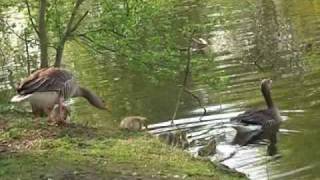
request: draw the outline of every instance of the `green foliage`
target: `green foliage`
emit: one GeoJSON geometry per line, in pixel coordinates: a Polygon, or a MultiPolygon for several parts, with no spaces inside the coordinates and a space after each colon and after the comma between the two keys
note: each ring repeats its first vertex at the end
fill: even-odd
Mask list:
{"type": "MultiPolygon", "coordinates": [[[[207,6],[214,4],[213,0],[198,1],[160,0],[152,0],[148,1],[140,0],[129,0],[115,1],[107,0],[105,1],[85,1],[77,12],[75,22],[77,22],[86,11],[90,11],[88,15],[81,23],[81,26],[67,39],[79,41],[89,46],[93,56],[109,64],[115,69],[135,74],[143,75],[149,81],[157,84],[161,81],[166,80],[175,80],[180,79],[184,70],[188,58],[187,53],[192,38],[204,37],[211,31],[218,18],[214,18],[207,16],[207,6]]],[[[56,47],[62,37],[72,12],[74,5],[74,1],[67,1],[63,0],[51,1],[48,0],[46,19],[50,49],[49,54],[51,60],[56,50],[51,47],[56,47]]],[[[28,12],[26,2],[21,2],[17,3],[19,11],[25,14],[27,22],[27,26],[25,30],[29,48],[37,46],[39,44],[37,36],[32,26],[31,19],[37,25],[39,1],[29,0],[31,18],[28,12]]],[[[204,77],[206,73],[198,72],[201,71],[201,67],[208,66],[214,67],[213,59],[209,61],[202,60],[204,57],[192,59],[194,69],[193,74],[194,80],[208,83],[212,86],[219,86],[220,79],[216,76],[210,75],[204,77]]],[[[22,60],[16,64],[22,64],[25,68],[26,58],[24,41],[20,41],[20,45],[18,51],[14,51],[15,56],[21,54],[22,60]]],[[[37,63],[31,62],[31,70],[36,67],[37,63]]],[[[33,59],[37,59],[37,54],[31,54],[33,59]]],[[[7,28],[5,33],[10,34],[7,28]]],[[[19,35],[23,37],[24,33],[19,35]]]]}
{"type": "MultiPolygon", "coordinates": [[[[208,1],[189,1],[191,2],[173,0],[167,1],[160,1],[156,0],[146,1],[140,1],[127,0],[123,1],[105,1],[98,3],[96,8],[100,11],[95,11],[88,20],[88,26],[82,29],[83,32],[80,36],[81,40],[95,49],[94,54],[98,52],[104,57],[108,56],[110,62],[118,69],[124,69],[130,72],[144,74],[150,81],[157,82],[161,79],[169,79],[173,80],[180,76],[186,66],[187,56],[187,50],[191,43],[191,37],[199,37],[209,32],[206,25],[211,23],[216,20],[209,19],[206,15],[203,7],[207,5],[208,1]]],[[[200,61],[195,64],[209,65],[204,61],[200,61]]]]}
{"type": "MultiPolygon", "coordinates": [[[[37,33],[39,30],[38,24],[39,14],[39,0],[27,0],[25,1],[17,1],[14,3],[7,1],[3,2],[5,8],[4,10],[4,16],[1,20],[1,14],[0,17],[0,24],[3,31],[3,36],[9,36],[10,41],[6,41],[8,45],[12,45],[16,43],[11,43],[12,40],[16,40],[20,48],[13,52],[15,56],[19,55],[25,57],[19,62],[14,62],[19,65],[25,66],[27,59],[27,52],[26,47],[27,45],[32,52],[28,52],[32,59],[37,59],[38,53],[34,52],[39,44],[39,38],[37,33]],[[10,20],[7,18],[14,18],[18,19],[22,17],[26,18],[19,22],[16,19],[13,24],[6,22],[10,20]],[[23,28],[17,30],[9,26],[16,26],[15,22],[16,23],[23,28]],[[14,17],[19,15],[19,18],[14,17]],[[11,35],[17,35],[14,37],[11,35]]],[[[46,17],[45,16],[46,24],[46,30],[48,35],[49,59],[53,60],[56,53],[56,50],[64,35],[67,25],[69,21],[75,5],[75,1],[56,0],[56,1],[47,0],[46,17]]],[[[72,39],[72,34],[78,29],[74,26],[80,21],[82,15],[90,8],[90,1],[86,2],[88,3],[83,3],[75,14],[75,17],[71,27],[74,28],[64,41],[72,39]]],[[[38,68],[38,63],[33,61],[32,65],[32,69],[38,68]]],[[[4,49],[3,52],[10,52],[9,49],[4,49]]],[[[8,55],[9,58],[12,55],[8,55]]],[[[2,44],[6,44],[1,42],[0,42],[2,44]]]]}

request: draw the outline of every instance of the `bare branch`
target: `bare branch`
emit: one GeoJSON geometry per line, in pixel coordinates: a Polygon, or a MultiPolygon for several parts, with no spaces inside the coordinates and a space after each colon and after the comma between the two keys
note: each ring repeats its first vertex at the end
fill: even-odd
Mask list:
{"type": "Polygon", "coordinates": [[[85,43],[81,42],[77,39],[75,39],[75,42],[79,43],[78,44],[83,46],[84,45],[88,47],[94,51],[95,52],[99,54],[103,54],[101,55],[105,54],[105,53],[99,50],[93,46],[88,43],[85,43]]]}
{"type": "MultiPolygon", "coordinates": [[[[174,119],[176,118],[177,112],[179,109],[181,99],[183,91],[185,90],[187,85],[188,79],[190,72],[191,60],[192,56],[191,51],[191,43],[195,32],[193,31],[191,34],[189,42],[190,42],[188,47],[187,54],[187,59],[185,71],[183,83],[178,95],[176,104],[174,113],[173,114],[171,122],[171,125],[174,125],[174,119]]],[[[200,119],[201,121],[201,118],[200,119]]]]}
{"type": "Polygon", "coordinates": [[[184,91],[188,93],[195,99],[196,99],[199,105],[204,111],[202,116],[205,116],[207,114],[207,110],[206,109],[204,105],[203,107],[203,105],[200,98],[190,91],[189,89],[185,88],[184,91]]]}
{"type": "Polygon", "coordinates": [[[62,25],[61,26],[60,15],[61,15],[59,11],[58,12],[58,7],[57,0],[54,1],[55,15],[56,13],[55,17],[55,21],[58,31],[58,37],[61,37],[62,33],[61,27],[62,25]]]}
{"type": "Polygon", "coordinates": [[[25,40],[22,36],[15,32],[14,30],[7,21],[3,20],[2,22],[5,24],[12,34],[16,35],[19,39],[24,40],[25,40]]]}
{"type": "Polygon", "coordinates": [[[105,28],[104,27],[100,27],[102,28],[93,29],[89,31],[83,32],[75,35],[78,36],[84,36],[88,34],[93,33],[104,31],[105,31],[105,28]]]}
{"type": "Polygon", "coordinates": [[[29,76],[30,74],[30,59],[29,46],[27,38],[27,34],[25,30],[24,32],[24,36],[25,42],[24,40],[25,46],[26,54],[27,68],[27,72],[29,76]]]}
{"type": "Polygon", "coordinates": [[[27,7],[28,15],[30,22],[34,30],[38,36],[39,38],[39,32],[37,28],[37,27],[34,22],[31,14],[31,10],[28,0],[25,0],[25,3],[27,7]]]}
{"type": "MultiPolygon", "coordinates": [[[[74,22],[76,14],[82,2],[84,2],[84,0],[77,0],[75,5],[72,11],[70,18],[68,22],[65,30],[63,35],[60,40],[57,46],[56,53],[56,57],[54,65],[56,67],[60,67],[62,59],[65,43],[68,39],[73,29],[72,25],[74,22]]],[[[84,15],[83,19],[85,17],[84,15]]],[[[86,12],[85,14],[87,14],[86,12]]]]}
{"type": "Polygon", "coordinates": [[[65,30],[64,37],[61,38],[66,40],[69,35],[70,34],[72,29],[73,29],[72,26],[73,23],[75,18],[76,13],[79,8],[81,4],[84,0],[77,0],[75,5],[72,11],[69,21],[65,30]]]}
{"type": "MultiPolygon", "coordinates": [[[[115,52],[117,51],[115,50],[102,45],[100,45],[96,43],[95,42],[94,40],[89,37],[85,35],[80,36],[84,39],[83,40],[87,41],[88,42],[93,43],[97,45],[101,48],[108,51],[115,52]]],[[[90,47],[92,47],[91,45],[90,47]]]]}
{"type": "MultiPolygon", "coordinates": [[[[26,41],[26,39],[22,36],[16,32],[15,32],[13,28],[11,28],[11,27],[7,21],[3,21],[6,25],[10,31],[10,32],[16,36],[18,36],[16,37],[23,41],[26,41]]],[[[28,43],[39,46],[39,43],[33,42],[30,40],[29,39],[28,43]]]]}
{"type": "Polygon", "coordinates": [[[118,32],[113,29],[108,29],[105,27],[99,27],[99,28],[84,32],[80,34],[78,34],[78,36],[85,35],[91,33],[93,33],[103,31],[107,31],[112,33],[118,36],[118,37],[125,38],[126,38],[126,36],[118,32]]]}
{"type": "Polygon", "coordinates": [[[6,65],[7,61],[7,57],[4,52],[2,48],[0,46],[0,53],[2,56],[4,61],[3,62],[2,68],[6,65]]]}
{"type": "Polygon", "coordinates": [[[78,20],[70,31],[70,33],[74,32],[78,27],[83,19],[86,17],[89,12],[90,11],[86,11],[82,17],[78,20]]]}

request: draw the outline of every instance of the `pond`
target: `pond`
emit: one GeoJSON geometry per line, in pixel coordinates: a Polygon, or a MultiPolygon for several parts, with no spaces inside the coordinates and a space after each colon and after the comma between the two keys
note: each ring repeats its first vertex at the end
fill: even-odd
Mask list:
{"type": "MultiPolygon", "coordinates": [[[[208,56],[213,57],[216,67],[208,68],[202,74],[211,74],[218,71],[222,79],[226,79],[223,87],[218,89],[212,89],[207,84],[192,82],[192,90],[201,100],[208,110],[207,115],[227,114],[243,111],[253,107],[265,108],[265,103],[260,92],[259,83],[264,77],[273,79],[272,96],[286,121],[282,124],[280,128],[294,130],[299,133],[279,134],[278,150],[282,157],[268,166],[268,170],[278,179],[315,179],[320,176],[319,165],[320,158],[318,140],[320,133],[320,65],[319,61],[320,31],[320,2],[316,0],[271,0],[245,1],[241,2],[230,0],[213,1],[207,1],[207,6],[200,9],[208,14],[206,18],[220,17],[220,22],[212,26],[211,32],[202,36],[210,43],[207,47],[210,51],[203,52],[208,56]]],[[[97,126],[102,126],[111,123],[117,124],[121,118],[130,115],[139,115],[148,117],[151,124],[170,120],[173,115],[182,80],[160,82],[153,84],[145,80],[145,74],[115,68],[112,62],[103,61],[103,57],[92,57],[82,47],[73,44],[68,46],[65,57],[66,67],[73,70],[82,84],[89,87],[105,99],[112,109],[112,114],[99,111],[87,106],[86,102],[82,100],[77,100],[73,109],[73,119],[97,126]],[[77,53],[72,50],[78,48],[77,53]]],[[[202,114],[202,109],[198,107],[198,102],[188,94],[184,94],[178,113],[177,118],[198,117],[202,114]]],[[[186,13],[197,13],[197,11],[189,11],[186,13]]]]}
{"type": "MultiPolygon", "coordinates": [[[[205,11],[209,13],[207,17],[216,16],[224,16],[224,21],[217,27],[212,27],[212,32],[208,35],[203,35],[211,42],[208,48],[212,49],[217,67],[211,71],[221,71],[227,80],[226,86],[219,91],[210,89],[206,84],[193,84],[193,90],[205,104],[209,114],[219,114],[242,111],[254,107],[266,107],[259,88],[260,80],[264,78],[273,78],[272,94],[275,102],[281,111],[281,115],[286,117],[286,121],[282,124],[282,128],[299,131],[299,133],[280,135],[278,145],[279,152],[283,157],[269,167],[269,171],[276,171],[279,178],[303,178],[312,179],[320,176],[318,162],[320,157],[318,153],[319,146],[317,142],[320,135],[319,124],[320,91],[319,87],[320,79],[320,68],[318,60],[319,54],[319,41],[320,5],[319,1],[297,0],[292,1],[280,0],[276,1],[268,0],[260,0],[255,2],[239,3],[232,1],[221,1],[220,7],[230,8],[232,13],[225,14],[221,11],[219,15],[209,3],[205,11]]],[[[95,66],[100,68],[93,72],[91,68],[87,70],[81,70],[91,66],[92,61],[74,62],[75,69],[79,68],[79,76],[89,82],[92,86],[96,87],[96,91],[110,101],[115,113],[114,119],[129,115],[142,115],[150,118],[153,123],[171,119],[176,103],[179,86],[174,82],[165,82],[156,86],[146,83],[138,75],[122,72],[118,74],[108,74],[101,65],[95,66]],[[115,76],[111,81],[103,81],[105,76],[115,76]]],[[[178,117],[196,117],[201,115],[201,109],[197,110],[197,102],[186,94],[182,101],[178,117]]],[[[83,117],[90,110],[82,110],[78,115],[83,117]]],[[[201,73],[211,73],[205,71],[201,73]]]]}

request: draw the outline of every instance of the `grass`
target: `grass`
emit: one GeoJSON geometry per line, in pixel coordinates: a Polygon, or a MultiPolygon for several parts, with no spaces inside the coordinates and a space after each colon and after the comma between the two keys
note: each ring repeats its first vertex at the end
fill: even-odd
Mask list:
{"type": "Polygon", "coordinates": [[[216,179],[240,179],[240,177],[223,172],[207,161],[201,161],[193,158],[188,154],[179,149],[173,148],[161,143],[157,139],[146,133],[131,133],[120,131],[117,127],[111,126],[106,128],[100,127],[91,127],[78,124],[73,124],[68,127],[60,128],[62,127],[48,126],[44,121],[40,124],[35,123],[29,115],[25,113],[17,113],[11,112],[0,115],[0,180],[7,180],[22,179],[20,180],[49,179],[111,179],[216,179]]]}

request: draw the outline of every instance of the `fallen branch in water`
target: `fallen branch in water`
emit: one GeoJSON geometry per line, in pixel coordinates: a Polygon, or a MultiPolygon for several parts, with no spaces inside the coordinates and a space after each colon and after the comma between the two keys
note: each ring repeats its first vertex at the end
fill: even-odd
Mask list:
{"type": "Polygon", "coordinates": [[[201,118],[207,114],[207,110],[206,109],[204,105],[203,107],[203,105],[200,98],[193,93],[189,90],[186,88],[183,90],[188,93],[195,99],[196,99],[199,105],[204,111],[202,115],[200,117],[200,121],[201,119],[201,118]]]}
{"type": "Polygon", "coordinates": [[[172,117],[171,124],[172,125],[174,124],[174,120],[179,109],[181,98],[183,91],[187,92],[188,93],[195,99],[198,101],[199,106],[203,108],[204,110],[203,116],[202,114],[199,119],[201,121],[202,118],[207,112],[206,108],[202,105],[200,98],[198,97],[189,90],[188,90],[186,86],[187,86],[188,78],[190,73],[191,61],[192,56],[191,51],[192,53],[191,49],[192,49],[191,45],[194,40],[193,34],[195,33],[193,31],[190,39],[189,42],[189,44],[187,50],[187,59],[185,71],[183,83],[178,95],[177,101],[176,103],[175,110],[172,117]]]}
{"type": "Polygon", "coordinates": [[[174,124],[174,120],[176,117],[177,112],[179,108],[180,103],[182,94],[184,89],[186,89],[188,78],[190,73],[191,59],[191,44],[193,37],[194,32],[192,32],[191,39],[190,37],[189,44],[187,50],[187,61],[186,65],[184,78],[183,82],[182,87],[179,92],[177,102],[175,108],[175,110],[172,117],[171,124],[172,125],[174,124]]]}

